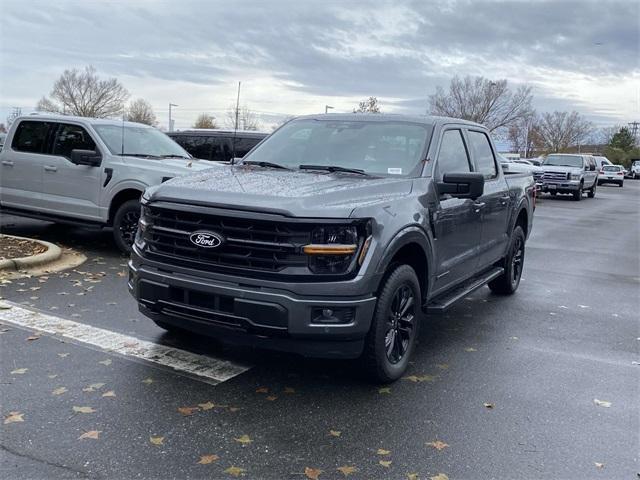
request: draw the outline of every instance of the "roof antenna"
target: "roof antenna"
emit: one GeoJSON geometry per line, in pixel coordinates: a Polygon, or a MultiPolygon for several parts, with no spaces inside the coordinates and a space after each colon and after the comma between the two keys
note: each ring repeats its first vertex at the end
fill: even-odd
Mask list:
{"type": "Polygon", "coordinates": [[[125,122],[125,108],[123,107],[122,121],[121,138],[121,156],[124,156],[124,142],[125,122]]]}
{"type": "Polygon", "coordinates": [[[236,138],[237,131],[238,127],[239,115],[239,103],[241,83],[239,80],[238,84],[237,101],[236,103],[235,116],[234,133],[232,143],[232,152],[231,165],[233,165],[235,161],[236,138]]]}

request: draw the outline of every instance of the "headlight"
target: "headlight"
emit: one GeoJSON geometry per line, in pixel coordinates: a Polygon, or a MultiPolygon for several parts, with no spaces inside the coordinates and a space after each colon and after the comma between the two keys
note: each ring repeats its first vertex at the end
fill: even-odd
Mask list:
{"type": "Polygon", "coordinates": [[[581,173],[571,173],[570,178],[572,180],[580,180],[581,177],[581,173]]]}
{"type": "Polygon", "coordinates": [[[138,223],[138,227],[135,238],[134,243],[137,248],[141,250],[146,246],[145,237],[145,231],[149,228],[150,224],[150,212],[148,207],[144,203],[141,207],[141,211],[140,218],[138,223]]]}
{"type": "Polygon", "coordinates": [[[347,272],[354,261],[355,255],[362,244],[364,240],[364,231],[359,233],[357,225],[334,225],[318,227],[313,230],[311,236],[311,244],[304,246],[303,250],[309,257],[309,268],[312,272],[322,274],[338,274],[347,272]]]}

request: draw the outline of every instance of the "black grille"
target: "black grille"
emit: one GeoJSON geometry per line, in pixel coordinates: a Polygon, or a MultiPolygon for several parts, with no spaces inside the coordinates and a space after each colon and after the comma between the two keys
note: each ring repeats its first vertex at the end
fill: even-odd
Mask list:
{"type": "MultiPolygon", "coordinates": [[[[160,260],[164,263],[207,271],[223,271],[227,270],[275,273],[288,269],[307,268],[308,258],[302,251],[302,247],[310,242],[312,224],[238,218],[226,216],[180,211],[150,206],[146,211],[150,224],[145,233],[145,240],[148,245],[147,254],[151,257],[160,260]],[[210,231],[224,236],[224,243],[216,248],[204,248],[194,245],[189,238],[192,233],[198,231],[210,231]]],[[[302,273],[298,270],[290,273],[302,273]]]]}

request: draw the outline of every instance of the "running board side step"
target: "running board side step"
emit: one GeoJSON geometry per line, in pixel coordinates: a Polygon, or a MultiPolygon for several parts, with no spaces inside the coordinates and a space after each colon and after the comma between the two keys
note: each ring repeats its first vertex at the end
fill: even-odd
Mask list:
{"type": "Polygon", "coordinates": [[[445,312],[449,308],[456,302],[500,276],[504,273],[504,268],[500,267],[496,267],[466,281],[451,291],[439,296],[426,305],[426,314],[436,314],[445,312]]]}

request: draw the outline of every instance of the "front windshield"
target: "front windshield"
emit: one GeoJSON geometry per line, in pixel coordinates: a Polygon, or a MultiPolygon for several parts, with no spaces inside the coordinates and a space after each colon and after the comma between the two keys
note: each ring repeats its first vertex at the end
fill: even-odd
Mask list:
{"type": "Polygon", "coordinates": [[[423,156],[426,143],[430,136],[433,126],[399,121],[354,121],[301,119],[290,122],[275,132],[242,160],[249,162],[266,162],[297,170],[302,165],[329,166],[360,170],[373,175],[390,175],[407,176],[416,171],[419,163],[423,156]]]}
{"type": "Polygon", "coordinates": [[[547,166],[565,166],[579,168],[583,168],[583,160],[581,156],[575,155],[548,155],[543,164],[547,166]]]}
{"type": "Polygon", "coordinates": [[[93,127],[104,142],[112,154],[117,155],[121,154],[128,155],[158,157],[174,157],[189,158],[189,154],[170,138],[163,133],[152,127],[148,127],[125,125],[124,127],[115,125],[94,125],[93,127]]]}

